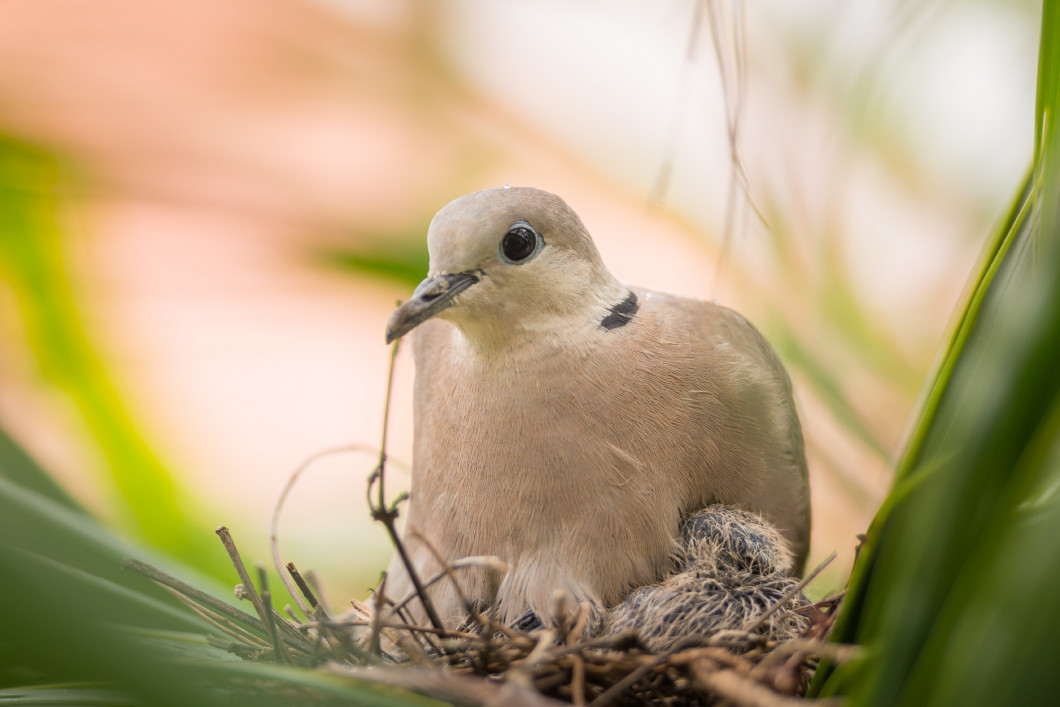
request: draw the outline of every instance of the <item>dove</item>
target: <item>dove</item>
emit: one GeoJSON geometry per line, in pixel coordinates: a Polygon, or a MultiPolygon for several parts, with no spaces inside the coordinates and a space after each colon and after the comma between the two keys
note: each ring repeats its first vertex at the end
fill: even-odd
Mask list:
{"type": "MultiPolygon", "coordinates": [[[[505,573],[467,562],[449,578],[427,589],[437,616],[451,629],[465,621],[468,606],[495,606],[502,621],[516,622],[530,614],[547,621],[553,596],[560,591],[602,613],[637,589],[660,581],[674,568],[683,521],[714,503],[750,512],[776,529],[787,546],[781,571],[794,576],[803,570],[809,543],[810,496],[803,438],[789,377],[772,347],[744,317],[722,306],[625,285],[609,272],[581,219],[559,196],[531,187],[505,187],[469,193],[437,212],[427,232],[429,274],[387,322],[387,343],[411,333],[415,369],[412,474],[403,541],[409,562],[422,580],[468,556],[495,556],[507,564],[505,573]]],[[[396,554],[387,572],[387,594],[397,598],[414,590],[404,561],[396,554]]]]}

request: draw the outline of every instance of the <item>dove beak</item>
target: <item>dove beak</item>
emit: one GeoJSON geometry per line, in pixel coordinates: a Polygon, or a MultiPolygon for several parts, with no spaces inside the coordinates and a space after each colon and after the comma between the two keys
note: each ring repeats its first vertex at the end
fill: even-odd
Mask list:
{"type": "Polygon", "coordinates": [[[418,285],[411,298],[392,313],[387,323],[386,340],[388,344],[401,337],[423,322],[455,304],[456,296],[478,282],[480,278],[478,274],[471,272],[450,274],[441,274],[425,279],[418,285]]]}

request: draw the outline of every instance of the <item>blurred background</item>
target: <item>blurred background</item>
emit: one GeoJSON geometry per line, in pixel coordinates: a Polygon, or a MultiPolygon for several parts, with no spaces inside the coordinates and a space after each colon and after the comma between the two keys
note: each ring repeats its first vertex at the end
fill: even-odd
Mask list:
{"type": "MultiPolygon", "coordinates": [[[[7,0],[0,12],[0,425],[76,498],[113,527],[223,577],[225,559],[211,529],[228,524],[247,558],[266,558],[270,515],[285,483],[307,457],[343,445],[379,446],[389,351],[382,341],[386,317],[426,273],[425,229],[436,209],[465,192],[506,184],[537,186],[560,194],[579,212],[616,277],[631,284],[721,302],[749,316],[776,346],[795,380],[810,460],[815,518],[810,567],[836,549],[840,556],[816,583],[816,594],[843,586],[857,542],[889,485],[890,463],[980,246],[1016,190],[1031,158],[1040,3],[987,1],[648,2],[469,0],[231,0],[227,2],[7,0]]],[[[281,520],[283,557],[319,571],[334,604],[366,595],[389,559],[390,543],[368,516],[364,489],[375,458],[362,451],[315,461],[293,490],[281,520]]],[[[403,351],[396,372],[389,453],[410,462],[412,361],[403,351]]],[[[387,484],[396,492],[409,477],[394,463],[387,484]]]]}

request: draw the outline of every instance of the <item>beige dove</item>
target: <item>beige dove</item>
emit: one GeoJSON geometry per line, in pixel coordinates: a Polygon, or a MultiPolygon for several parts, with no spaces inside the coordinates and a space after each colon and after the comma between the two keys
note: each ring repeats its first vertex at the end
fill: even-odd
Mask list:
{"type": "MultiPolygon", "coordinates": [[[[810,521],[809,490],[803,440],[789,378],[769,343],[741,315],[721,306],[623,285],[609,272],[577,214],[561,198],[539,189],[506,187],[472,193],[447,204],[433,219],[428,230],[429,275],[388,321],[387,342],[412,332],[415,367],[413,466],[404,542],[417,573],[425,580],[447,563],[466,556],[496,555],[509,565],[503,577],[475,568],[458,570],[462,589],[471,602],[497,601],[503,621],[513,621],[529,612],[548,618],[551,597],[558,589],[600,608],[612,607],[636,588],[659,581],[671,569],[682,519],[710,504],[722,503],[756,513],[777,527],[793,552],[788,573],[801,573],[807,552],[810,521]]],[[[465,619],[463,605],[451,582],[441,581],[428,591],[440,617],[451,628],[465,619]]],[[[396,554],[388,572],[387,595],[399,598],[413,589],[404,565],[396,554]]]]}

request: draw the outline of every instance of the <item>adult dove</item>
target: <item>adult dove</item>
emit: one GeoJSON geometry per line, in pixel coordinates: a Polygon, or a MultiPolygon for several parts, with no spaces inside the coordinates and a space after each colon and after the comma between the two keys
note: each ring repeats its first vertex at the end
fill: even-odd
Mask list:
{"type": "MultiPolygon", "coordinates": [[[[448,204],[432,219],[427,236],[430,265],[428,276],[388,320],[388,343],[414,330],[414,442],[411,488],[403,541],[418,575],[425,580],[450,562],[466,556],[496,555],[509,565],[502,578],[476,566],[457,572],[466,600],[480,606],[495,599],[504,622],[527,616],[550,617],[550,598],[560,589],[600,610],[616,605],[635,588],[659,581],[671,568],[683,519],[710,504],[723,503],[757,514],[775,526],[790,545],[794,560],[785,570],[800,574],[807,552],[810,521],[809,492],[803,440],[788,376],[770,345],[745,318],[721,306],[623,285],[608,271],[579,216],[561,198],[539,189],[507,187],[471,193],[448,204]]],[[[464,603],[450,581],[443,579],[428,590],[437,614],[449,628],[465,620],[464,603]]],[[[397,554],[388,569],[387,595],[399,599],[414,587],[397,554]]]]}

